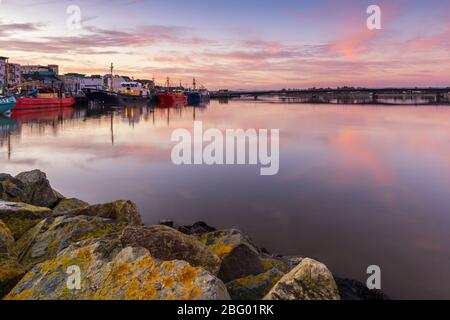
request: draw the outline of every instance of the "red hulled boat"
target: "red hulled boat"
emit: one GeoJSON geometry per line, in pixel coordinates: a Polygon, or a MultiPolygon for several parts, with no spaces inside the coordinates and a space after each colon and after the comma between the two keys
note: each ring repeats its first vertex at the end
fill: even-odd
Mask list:
{"type": "Polygon", "coordinates": [[[60,92],[56,92],[54,89],[50,89],[41,89],[37,91],[33,92],[32,96],[22,97],[17,97],[16,110],[31,109],[57,108],[62,107],[71,107],[76,104],[76,99],[71,97],[66,97],[64,93],[60,92]]]}
{"type": "Polygon", "coordinates": [[[187,104],[187,96],[182,93],[181,93],[161,92],[163,93],[158,93],[157,97],[158,101],[158,105],[163,106],[169,106],[174,105],[187,104]]]}

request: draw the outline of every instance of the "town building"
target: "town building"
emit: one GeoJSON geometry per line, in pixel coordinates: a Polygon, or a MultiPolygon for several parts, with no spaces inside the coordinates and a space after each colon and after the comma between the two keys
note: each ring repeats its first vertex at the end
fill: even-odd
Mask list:
{"type": "Polygon", "coordinates": [[[12,63],[8,64],[8,83],[9,87],[16,87],[14,88],[20,87],[21,83],[21,65],[19,64],[12,63]]]}
{"type": "Polygon", "coordinates": [[[100,90],[100,89],[104,88],[104,82],[103,78],[99,75],[93,75],[89,77],[83,74],[73,73],[69,73],[59,77],[63,82],[66,89],[71,92],[77,94],[81,91],[86,88],[91,89],[96,89],[100,90]]]}
{"type": "Polygon", "coordinates": [[[0,90],[6,87],[6,65],[8,61],[8,58],[6,57],[0,57],[0,90]]]}
{"type": "Polygon", "coordinates": [[[75,94],[79,93],[82,89],[84,85],[85,74],[71,73],[69,73],[59,77],[62,81],[66,90],[75,94]]]}
{"type": "Polygon", "coordinates": [[[51,74],[55,76],[59,75],[59,66],[57,65],[50,65],[46,66],[36,65],[23,65],[21,69],[22,69],[22,74],[27,74],[38,73],[42,75],[46,72],[49,76],[51,74]]]}
{"type": "Polygon", "coordinates": [[[9,63],[9,58],[5,57],[0,57],[0,88],[16,88],[20,86],[21,82],[21,65],[19,64],[9,63]]]}
{"type": "Polygon", "coordinates": [[[99,75],[91,75],[90,77],[86,77],[84,81],[84,87],[82,88],[94,89],[99,90],[104,88],[105,87],[103,78],[99,75]]]}

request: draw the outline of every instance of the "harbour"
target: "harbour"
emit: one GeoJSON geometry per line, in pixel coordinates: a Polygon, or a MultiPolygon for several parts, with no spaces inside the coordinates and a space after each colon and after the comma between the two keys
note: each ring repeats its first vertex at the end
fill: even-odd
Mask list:
{"type": "Polygon", "coordinates": [[[0,300],[17,312],[17,305],[7,301],[114,301],[108,310],[115,314],[124,301],[146,301],[141,307],[164,313],[166,318],[267,315],[281,319],[310,310],[316,318],[323,311],[348,307],[353,314],[357,305],[346,301],[362,301],[363,308],[387,312],[380,307],[395,305],[388,300],[450,300],[450,212],[450,33],[448,1],[296,1],[166,1],[0,1],[0,269],[0,300]],[[169,306],[157,300],[174,301],[169,306]]]}
{"type": "Polygon", "coordinates": [[[97,105],[48,111],[30,110],[0,118],[0,154],[3,171],[15,174],[36,165],[47,172],[56,188],[68,196],[76,196],[91,203],[101,203],[123,198],[131,199],[140,207],[145,224],[153,224],[163,219],[172,219],[186,225],[192,221],[207,221],[222,228],[240,227],[267,250],[287,255],[301,253],[325,262],[335,273],[363,281],[366,274],[360,271],[375,261],[385,266],[382,288],[393,298],[427,298],[449,296],[450,288],[442,279],[448,272],[448,231],[449,181],[448,152],[450,108],[443,106],[380,106],[295,104],[257,100],[230,100],[227,105],[213,99],[206,107],[151,108],[146,106],[112,107],[97,105]],[[280,127],[280,173],[268,179],[260,176],[258,167],[222,166],[175,167],[170,160],[170,135],[175,128],[192,129],[194,121],[202,121],[205,127],[225,130],[231,121],[241,128],[268,126],[280,127]],[[431,260],[433,272],[424,271],[430,268],[431,260]],[[323,241],[324,237],[333,241],[323,241]]]}

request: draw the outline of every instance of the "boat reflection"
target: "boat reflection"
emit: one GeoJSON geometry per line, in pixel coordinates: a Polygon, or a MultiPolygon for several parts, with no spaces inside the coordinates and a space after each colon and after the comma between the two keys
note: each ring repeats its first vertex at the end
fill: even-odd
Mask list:
{"type": "Polygon", "coordinates": [[[1,115],[0,116],[0,147],[3,147],[6,143],[7,147],[7,156],[9,161],[11,157],[11,134],[15,131],[16,131],[18,126],[17,122],[9,117],[1,115]]]}
{"type": "Polygon", "coordinates": [[[54,121],[62,120],[67,118],[71,118],[75,113],[76,109],[69,107],[68,108],[46,109],[35,109],[17,110],[13,110],[12,114],[12,118],[17,121],[21,123],[26,122],[54,121]]]}

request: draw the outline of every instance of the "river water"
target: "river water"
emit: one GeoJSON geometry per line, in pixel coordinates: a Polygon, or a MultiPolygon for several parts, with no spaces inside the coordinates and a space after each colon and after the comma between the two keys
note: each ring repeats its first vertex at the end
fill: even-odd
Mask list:
{"type": "Polygon", "coordinates": [[[162,219],[172,219],[183,225],[202,220],[219,228],[237,227],[250,235],[256,243],[272,252],[312,257],[327,264],[334,274],[365,281],[367,266],[378,265],[382,271],[382,288],[393,298],[450,298],[450,208],[450,107],[366,106],[288,104],[259,101],[237,101],[222,103],[213,100],[206,108],[151,109],[145,108],[106,109],[102,108],[56,110],[39,113],[14,114],[11,118],[0,117],[0,154],[1,172],[15,173],[36,168],[46,171],[54,188],[67,196],[80,198],[94,204],[119,199],[130,199],[136,202],[146,223],[153,224],[162,219]],[[173,144],[170,139],[172,131],[179,128],[192,129],[194,120],[201,120],[205,128],[232,129],[280,129],[280,172],[274,176],[261,176],[256,166],[174,166],[170,157],[173,144]]]}

